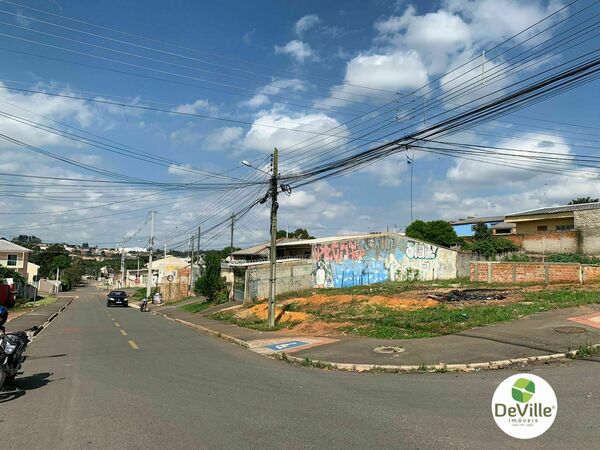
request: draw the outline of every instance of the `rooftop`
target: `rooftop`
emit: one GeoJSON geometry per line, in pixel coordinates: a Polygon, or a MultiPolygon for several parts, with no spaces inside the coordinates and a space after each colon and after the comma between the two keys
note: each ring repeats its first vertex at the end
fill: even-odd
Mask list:
{"type": "Polygon", "coordinates": [[[28,253],[32,251],[31,250],[27,248],[20,246],[3,238],[1,239],[0,240],[0,251],[7,252],[15,251],[16,252],[24,252],[28,253]]]}
{"type": "Polygon", "coordinates": [[[550,207],[541,208],[530,210],[509,214],[505,217],[507,218],[536,215],[547,214],[570,212],[576,211],[589,210],[600,209],[600,203],[596,202],[594,203],[586,203],[571,205],[566,205],[550,207]]]}
{"type": "Polygon", "coordinates": [[[497,222],[504,222],[504,216],[488,216],[486,217],[468,217],[463,219],[459,219],[456,221],[450,222],[451,225],[472,224],[482,223],[497,222]]]}
{"type": "MultiPolygon", "coordinates": [[[[270,244],[270,241],[267,241],[254,246],[232,252],[234,257],[239,256],[246,256],[261,255],[268,256],[270,244]]],[[[277,246],[287,243],[295,243],[299,241],[298,239],[294,238],[281,238],[277,240],[277,246]]]]}
{"type": "Polygon", "coordinates": [[[399,233],[387,232],[389,233],[384,232],[382,233],[371,233],[365,234],[349,235],[326,237],[315,239],[299,240],[292,242],[288,242],[281,244],[277,243],[279,247],[283,247],[301,245],[311,245],[324,243],[329,242],[352,239],[359,239],[372,238],[393,235],[399,236],[403,235],[399,233]]]}

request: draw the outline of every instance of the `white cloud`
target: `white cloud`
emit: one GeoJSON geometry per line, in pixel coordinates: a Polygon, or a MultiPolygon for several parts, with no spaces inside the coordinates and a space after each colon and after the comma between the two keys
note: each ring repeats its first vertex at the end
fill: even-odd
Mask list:
{"type": "Polygon", "coordinates": [[[293,79],[274,79],[268,84],[257,89],[255,95],[249,100],[240,102],[240,106],[246,107],[254,109],[267,105],[271,103],[270,97],[280,95],[285,92],[288,93],[303,92],[307,90],[307,86],[305,82],[299,79],[295,78],[293,79]]]}
{"type": "Polygon", "coordinates": [[[240,140],[243,134],[243,128],[239,127],[224,127],[213,130],[206,138],[204,142],[207,149],[219,151],[220,150],[227,152],[233,148],[237,148],[240,140]]]}
{"type": "Polygon", "coordinates": [[[199,113],[203,111],[211,113],[215,113],[218,112],[218,108],[210,103],[207,99],[199,99],[191,103],[178,105],[172,111],[179,113],[191,114],[195,114],[199,113]]]}
{"type": "Polygon", "coordinates": [[[375,178],[380,186],[389,187],[397,187],[403,182],[402,178],[405,172],[407,172],[407,160],[404,153],[398,153],[368,166],[363,171],[375,178]]]}
{"type": "Polygon", "coordinates": [[[171,141],[177,144],[194,144],[202,141],[203,135],[195,130],[194,127],[195,124],[190,122],[185,127],[172,131],[169,136],[171,141]]]}
{"type": "Polygon", "coordinates": [[[312,141],[314,147],[320,147],[314,151],[321,151],[335,147],[343,146],[349,134],[347,127],[341,124],[335,119],[323,113],[311,114],[287,114],[271,111],[257,118],[245,137],[243,145],[246,150],[257,150],[262,152],[271,153],[274,147],[281,149],[282,159],[286,160],[284,155],[290,155],[298,151],[306,151],[305,146],[301,145],[287,149],[320,133],[327,133],[333,136],[318,136],[312,141]],[[309,131],[310,133],[300,132],[298,131],[309,131]]]}
{"type": "Polygon", "coordinates": [[[293,40],[282,46],[275,46],[275,53],[288,55],[298,63],[303,63],[307,60],[314,61],[318,61],[318,56],[316,52],[311,48],[309,44],[302,41],[297,40],[293,40]]]}
{"type": "Polygon", "coordinates": [[[418,53],[412,50],[406,51],[395,51],[391,53],[360,54],[347,63],[344,83],[331,88],[331,97],[318,101],[319,104],[333,107],[345,105],[348,101],[358,99],[354,94],[367,95],[374,93],[356,86],[365,87],[393,92],[417,88],[427,83],[428,79],[427,69],[418,53]]]}
{"type": "Polygon", "coordinates": [[[420,16],[416,15],[415,9],[411,5],[401,17],[391,17],[386,20],[375,23],[376,30],[380,33],[379,39],[397,48],[406,49],[412,49],[418,52],[427,64],[430,73],[439,73],[445,71],[451,57],[471,46],[472,37],[470,28],[459,15],[442,10],[420,16]]]}
{"type": "Polygon", "coordinates": [[[305,32],[312,28],[321,22],[320,18],[315,14],[309,14],[311,15],[306,15],[299,19],[294,26],[294,31],[298,36],[302,36],[304,32],[305,32]]]}

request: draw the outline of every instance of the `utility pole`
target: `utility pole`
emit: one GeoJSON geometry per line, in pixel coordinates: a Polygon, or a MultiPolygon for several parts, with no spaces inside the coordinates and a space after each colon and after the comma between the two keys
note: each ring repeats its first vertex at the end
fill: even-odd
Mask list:
{"type": "Polygon", "coordinates": [[[167,256],[167,233],[165,233],[164,250],[164,258],[168,257],[167,256]]]}
{"type": "Polygon", "coordinates": [[[150,298],[151,293],[152,281],[152,258],[154,238],[154,215],[157,211],[150,211],[151,219],[149,249],[149,254],[148,271],[146,291],[146,298],[150,298]]]}
{"type": "Polygon", "coordinates": [[[194,240],[195,236],[193,236],[192,235],[190,245],[191,249],[190,268],[189,287],[190,293],[193,289],[193,272],[194,252],[194,240]]]}
{"type": "MultiPolygon", "coordinates": [[[[410,222],[412,225],[413,221],[413,174],[414,156],[414,152],[413,154],[413,158],[412,158],[407,154],[406,153],[407,163],[410,167],[410,222]]],[[[407,145],[407,149],[408,151],[408,147],[407,145]]]]}
{"type": "Polygon", "coordinates": [[[121,287],[124,288],[126,280],[125,275],[125,251],[124,242],[122,242],[121,261],[121,287]]]}
{"type": "Polygon", "coordinates": [[[275,327],[275,307],[276,285],[276,254],[277,216],[278,204],[277,200],[278,188],[278,149],[274,148],[272,160],[271,193],[271,233],[270,256],[270,276],[269,297],[268,320],[269,329],[275,327]]]}
{"type": "Polygon", "coordinates": [[[233,213],[231,216],[231,224],[230,243],[230,260],[229,258],[230,265],[233,260],[234,242],[234,226],[235,216],[233,213]]]}
{"type": "Polygon", "coordinates": [[[482,51],[482,65],[481,63],[482,69],[482,85],[485,85],[485,51],[482,51]]]}
{"type": "Polygon", "coordinates": [[[200,242],[201,232],[201,228],[202,227],[198,226],[198,232],[197,237],[198,235],[197,242],[197,256],[199,268],[199,276],[201,276],[201,268],[202,270],[200,263],[200,242]]]}

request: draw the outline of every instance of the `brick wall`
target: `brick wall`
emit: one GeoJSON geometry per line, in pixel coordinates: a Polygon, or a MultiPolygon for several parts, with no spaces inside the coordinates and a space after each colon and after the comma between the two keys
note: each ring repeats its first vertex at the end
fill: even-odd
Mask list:
{"type": "Polygon", "coordinates": [[[500,237],[509,240],[514,243],[517,247],[521,248],[523,245],[524,235],[522,234],[510,234],[508,235],[496,235],[496,237],[500,237]]]}
{"type": "Polygon", "coordinates": [[[595,282],[600,281],[600,266],[599,266],[585,265],[587,266],[582,266],[582,274],[583,282],[595,282]]]}
{"type": "Polygon", "coordinates": [[[535,263],[531,262],[523,263],[497,262],[472,262],[470,271],[471,275],[471,281],[476,281],[498,283],[575,283],[596,281],[600,280],[600,266],[586,266],[575,263],[535,263]]]}

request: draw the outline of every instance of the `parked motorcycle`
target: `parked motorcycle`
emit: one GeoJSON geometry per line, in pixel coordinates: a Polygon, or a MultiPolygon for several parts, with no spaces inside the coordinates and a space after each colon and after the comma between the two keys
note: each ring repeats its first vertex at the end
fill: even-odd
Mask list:
{"type": "Polygon", "coordinates": [[[0,307],[0,392],[5,384],[12,384],[26,358],[23,354],[32,338],[33,333],[38,327],[34,327],[28,330],[9,333],[5,332],[4,324],[8,316],[8,312],[5,307],[0,307]]]}
{"type": "Polygon", "coordinates": [[[140,303],[139,308],[140,306],[140,311],[143,312],[148,310],[148,299],[144,297],[140,303]]]}

